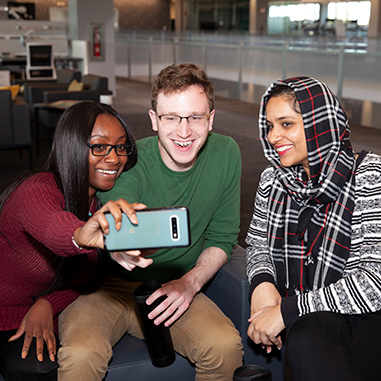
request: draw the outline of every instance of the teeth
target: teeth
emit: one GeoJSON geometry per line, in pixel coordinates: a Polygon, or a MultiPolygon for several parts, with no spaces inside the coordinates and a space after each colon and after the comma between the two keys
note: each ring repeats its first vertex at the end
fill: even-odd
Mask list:
{"type": "Polygon", "coordinates": [[[112,175],[116,174],[118,172],[115,170],[106,170],[98,169],[99,172],[112,175]]]}
{"type": "Polygon", "coordinates": [[[291,148],[292,146],[293,145],[289,145],[285,146],[282,146],[278,148],[277,149],[278,152],[282,152],[286,150],[291,148]]]}
{"type": "Polygon", "coordinates": [[[188,147],[192,145],[192,141],[183,142],[181,141],[174,141],[175,144],[180,147],[188,147]]]}

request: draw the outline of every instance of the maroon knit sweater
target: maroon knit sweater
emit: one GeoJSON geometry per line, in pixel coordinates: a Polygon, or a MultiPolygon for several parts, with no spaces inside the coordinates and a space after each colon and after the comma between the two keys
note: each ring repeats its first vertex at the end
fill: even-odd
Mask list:
{"type": "MultiPolygon", "coordinates": [[[[64,197],[58,188],[53,175],[46,173],[40,173],[26,180],[13,192],[4,205],[0,218],[0,331],[10,330],[18,328],[23,318],[34,302],[33,297],[48,289],[54,279],[54,259],[59,256],[87,255],[90,263],[95,263],[96,257],[96,250],[80,250],[75,247],[72,241],[74,231],[85,224],[71,213],[64,211],[64,197]]],[[[71,290],[52,292],[44,297],[51,303],[55,319],[61,311],[78,297],[78,293],[71,290]]]]}

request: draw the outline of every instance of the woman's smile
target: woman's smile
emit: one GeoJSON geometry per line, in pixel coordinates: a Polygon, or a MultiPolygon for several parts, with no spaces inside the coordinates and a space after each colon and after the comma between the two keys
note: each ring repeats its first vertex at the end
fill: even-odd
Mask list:
{"type": "Polygon", "coordinates": [[[304,168],[308,176],[310,176],[307,147],[303,120],[301,115],[294,110],[289,100],[283,96],[271,97],[266,106],[266,116],[268,129],[268,133],[267,137],[269,142],[279,154],[281,165],[285,167],[300,165],[304,168]]]}
{"type": "MultiPolygon", "coordinates": [[[[116,180],[123,170],[128,160],[127,156],[121,156],[117,155],[116,150],[112,149],[108,155],[104,156],[94,156],[90,148],[89,153],[89,182],[90,186],[89,195],[91,198],[97,190],[109,190],[113,187],[116,180]]],[[[114,117],[110,115],[104,115],[100,114],[97,118],[94,125],[90,142],[92,144],[109,144],[113,145],[126,143],[126,133],[120,122],[114,117]]]]}
{"type": "Polygon", "coordinates": [[[293,145],[282,145],[280,146],[275,146],[275,148],[279,154],[281,156],[287,153],[291,148],[292,150],[293,145]]]}

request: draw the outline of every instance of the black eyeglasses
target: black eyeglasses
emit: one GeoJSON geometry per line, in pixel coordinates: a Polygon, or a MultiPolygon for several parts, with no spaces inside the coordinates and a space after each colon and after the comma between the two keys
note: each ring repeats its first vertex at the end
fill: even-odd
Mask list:
{"type": "Polygon", "coordinates": [[[210,115],[200,114],[193,114],[186,117],[172,114],[168,114],[158,115],[157,116],[160,120],[162,124],[165,128],[172,129],[176,129],[179,125],[181,123],[182,119],[186,119],[189,125],[193,128],[202,128],[206,127],[210,117],[210,115]]]}
{"type": "Polygon", "coordinates": [[[106,156],[110,154],[113,148],[114,149],[115,149],[116,154],[119,156],[129,156],[132,152],[134,147],[133,145],[121,144],[114,145],[108,144],[89,144],[88,142],[87,146],[91,149],[93,155],[96,156],[106,156]]]}

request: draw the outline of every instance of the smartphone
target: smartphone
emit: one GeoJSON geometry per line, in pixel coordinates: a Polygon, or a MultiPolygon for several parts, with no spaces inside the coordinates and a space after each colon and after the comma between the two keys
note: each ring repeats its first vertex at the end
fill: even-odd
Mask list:
{"type": "Polygon", "coordinates": [[[109,223],[109,234],[105,235],[105,249],[109,251],[122,251],[139,249],[155,249],[175,247],[185,247],[190,245],[189,211],[187,207],[170,207],[166,208],[153,208],[136,211],[138,221],[137,225],[132,224],[126,215],[123,213],[121,230],[117,231],[115,227],[114,217],[107,211],[105,215],[109,223]]]}

